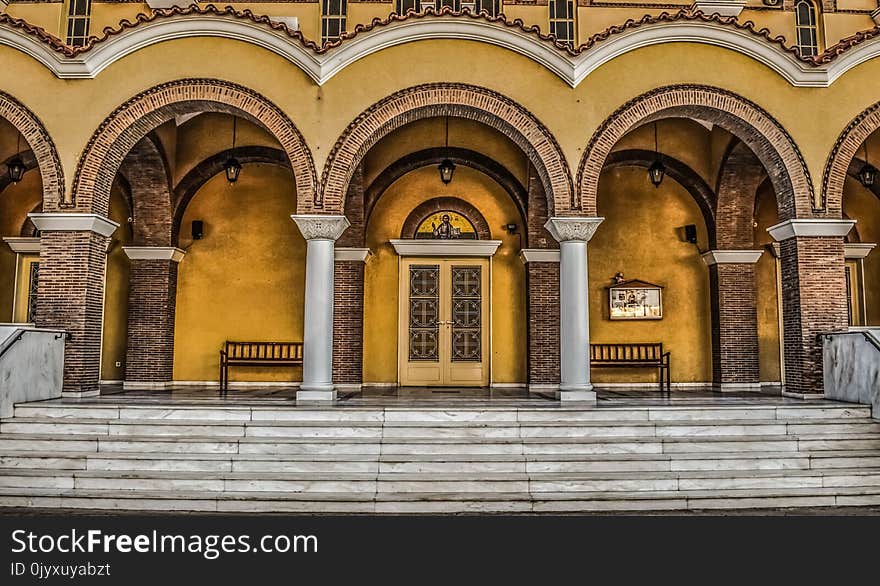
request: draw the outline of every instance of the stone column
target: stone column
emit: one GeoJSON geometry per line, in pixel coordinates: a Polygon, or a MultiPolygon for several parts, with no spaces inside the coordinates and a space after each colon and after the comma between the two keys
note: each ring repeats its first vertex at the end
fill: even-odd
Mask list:
{"type": "Polygon", "coordinates": [[[65,349],[63,393],[67,396],[87,396],[99,394],[100,363],[102,336],[105,274],[108,238],[119,225],[97,214],[63,213],[34,213],[28,215],[41,233],[40,264],[36,326],[65,329],[68,334],[65,349]]]}
{"type": "Polygon", "coordinates": [[[363,330],[364,278],[365,262],[370,252],[369,248],[343,248],[337,247],[335,251],[334,300],[333,322],[334,326],[333,347],[333,379],[338,390],[359,391],[362,385],[363,359],[363,330]]]}
{"type": "Polygon", "coordinates": [[[126,246],[123,250],[130,260],[130,278],[127,343],[124,389],[159,389],[167,387],[173,378],[174,330],[178,264],[186,253],[177,247],[126,246]]]}
{"type": "Polygon", "coordinates": [[[560,242],[560,274],[559,278],[560,320],[560,378],[559,397],[561,401],[579,401],[596,402],[596,395],[590,380],[589,343],[589,325],[588,270],[587,244],[604,218],[568,217],[550,218],[545,226],[554,238],[560,242]]]}
{"type": "Polygon", "coordinates": [[[800,398],[823,397],[822,345],[818,338],[820,334],[846,330],[848,326],[844,252],[844,237],[856,222],[851,220],[823,219],[796,219],[784,221],[767,230],[780,245],[781,255],[783,321],[785,358],[785,376],[784,395],[800,398]]]}
{"type": "Polygon", "coordinates": [[[520,253],[520,259],[526,265],[527,285],[528,345],[528,366],[527,371],[529,392],[555,392],[559,389],[560,373],[560,356],[559,273],[560,251],[555,249],[523,249],[520,253]]]}
{"type": "Polygon", "coordinates": [[[335,242],[350,224],[344,216],[320,215],[291,215],[307,242],[303,351],[303,380],[297,395],[297,401],[333,401],[337,396],[332,380],[333,346],[334,283],[335,242]]]}
{"type": "Polygon", "coordinates": [[[719,391],[760,390],[757,317],[757,295],[755,275],[755,265],[762,254],[762,250],[711,250],[701,256],[709,268],[711,289],[713,386],[719,391]]]}

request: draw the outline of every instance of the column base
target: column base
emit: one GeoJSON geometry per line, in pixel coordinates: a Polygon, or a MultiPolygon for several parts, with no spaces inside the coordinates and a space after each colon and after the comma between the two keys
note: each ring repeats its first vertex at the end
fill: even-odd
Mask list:
{"type": "Polygon", "coordinates": [[[571,403],[596,405],[597,401],[597,395],[595,391],[591,390],[566,390],[560,389],[556,394],[559,401],[563,403],[571,403]]]}
{"type": "Polygon", "coordinates": [[[143,381],[123,381],[122,386],[123,390],[165,390],[170,389],[173,385],[173,381],[155,381],[151,382],[143,381]]]}
{"type": "Polygon", "coordinates": [[[803,400],[820,400],[825,399],[824,393],[804,393],[790,392],[783,390],[781,394],[784,397],[793,398],[803,400]]]}
{"type": "Polygon", "coordinates": [[[331,387],[331,390],[305,390],[301,388],[296,392],[296,399],[297,403],[304,402],[331,403],[337,400],[337,391],[331,387]]]}
{"type": "Polygon", "coordinates": [[[362,390],[362,383],[336,383],[335,386],[336,391],[348,393],[359,392],[362,390]]]}
{"type": "Polygon", "coordinates": [[[762,386],[760,382],[755,383],[714,383],[712,386],[713,391],[722,393],[741,392],[760,392],[762,386]]]}
{"type": "Polygon", "coordinates": [[[80,398],[95,397],[100,395],[100,389],[94,389],[86,391],[66,390],[62,390],[62,398],[80,398]]]}

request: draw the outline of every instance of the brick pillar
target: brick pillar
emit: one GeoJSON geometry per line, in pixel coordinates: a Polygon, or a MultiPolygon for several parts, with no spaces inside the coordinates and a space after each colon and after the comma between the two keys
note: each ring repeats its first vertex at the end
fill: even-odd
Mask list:
{"type": "Polygon", "coordinates": [[[336,248],[335,252],[334,289],[335,287],[333,326],[334,330],[333,343],[333,380],[338,390],[345,391],[360,390],[362,382],[363,346],[364,268],[369,249],[361,248],[336,248]]]}
{"type": "Polygon", "coordinates": [[[178,264],[184,256],[184,251],[173,247],[124,247],[124,251],[131,261],[130,270],[128,333],[124,388],[165,388],[173,379],[174,329],[176,302],[178,264]]]}
{"type": "Polygon", "coordinates": [[[760,388],[757,322],[757,295],[755,275],[755,264],[762,254],[760,250],[717,250],[704,253],[702,258],[709,266],[711,290],[713,383],[717,391],[754,390],[760,388]]]}
{"type": "Polygon", "coordinates": [[[550,391],[556,392],[560,381],[559,321],[559,251],[550,249],[529,249],[521,251],[521,258],[526,265],[527,289],[528,341],[528,385],[531,392],[550,391]]]}
{"type": "Polygon", "coordinates": [[[785,384],[784,394],[801,398],[823,394],[822,343],[818,338],[820,334],[846,330],[848,326],[845,274],[844,238],[855,222],[848,220],[788,220],[770,228],[770,235],[780,243],[782,280],[785,384]]]}
{"type": "Polygon", "coordinates": [[[99,394],[100,363],[103,317],[104,287],[108,238],[118,225],[104,217],[92,214],[39,213],[29,215],[41,233],[40,267],[36,321],[37,327],[64,328],[68,334],[65,346],[63,392],[70,397],[99,394]]]}

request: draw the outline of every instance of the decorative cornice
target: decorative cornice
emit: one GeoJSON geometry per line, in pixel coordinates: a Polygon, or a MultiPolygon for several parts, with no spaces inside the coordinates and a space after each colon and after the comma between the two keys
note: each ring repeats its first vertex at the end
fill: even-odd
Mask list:
{"type": "Polygon", "coordinates": [[[699,11],[705,14],[717,14],[727,17],[737,17],[746,6],[746,0],[695,0],[691,8],[692,11],[699,11]]]}
{"type": "Polygon", "coordinates": [[[599,225],[604,221],[604,217],[555,217],[548,220],[544,226],[555,240],[560,242],[571,241],[583,241],[587,242],[591,239],[599,225]]]}
{"type": "Polygon", "coordinates": [[[856,220],[820,219],[795,219],[782,222],[766,229],[778,243],[793,237],[842,237],[847,235],[855,224],[856,220]]]}
{"type": "Polygon", "coordinates": [[[336,247],[334,250],[335,258],[335,262],[365,262],[370,252],[369,248],[336,247]]]}
{"type": "Polygon", "coordinates": [[[217,36],[251,43],[272,51],[297,65],[319,85],[359,59],[386,48],[422,39],[457,39],[484,42],[511,50],[542,64],[574,88],[596,68],[622,54],[646,46],[669,42],[698,42],[723,47],[748,56],[768,66],[795,86],[825,87],[853,67],[880,54],[880,26],[853,34],[815,57],[803,57],[781,36],[772,36],[768,28],[759,28],[751,21],[739,22],[736,18],[687,9],[647,16],[602,30],[574,49],[541,32],[539,26],[526,26],[520,18],[509,22],[503,15],[472,14],[467,8],[457,13],[448,7],[373,19],[369,24],[360,24],[337,40],[320,45],[273,17],[209,5],[202,8],[196,5],[154,10],[151,14],[121,21],[116,28],[105,27],[100,36],[93,36],[83,47],[71,47],[50,33],[25,21],[0,14],[0,44],[8,44],[34,57],[62,78],[92,78],[110,64],[139,49],[163,41],[196,36],[217,36]]]}
{"type": "Polygon", "coordinates": [[[844,243],[844,255],[846,259],[863,259],[878,245],[874,243],[844,243]]]}
{"type": "Polygon", "coordinates": [[[40,237],[4,237],[3,239],[13,252],[21,254],[39,254],[40,250],[40,237]]]}
{"type": "Polygon", "coordinates": [[[176,247],[129,246],[124,246],[123,249],[128,258],[132,260],[170,260],[178,264],[184,258],[186,251],[176,247]]]}
{"type": "Polygon", "coordinates": [[[337,240],[341,235],[350,225],[349,220],[344,216],[313,214],[295,214],[290,217],[296,224],[303,236],[307,240],[337,240]]]}
{"type": "Polygon", "coordinates": [[[520,252],[520,259],[523,264],[526,264],[532,262],[543,262],[560,263],[560,251],[556,249],[522,249],[520,252]]]}
{"type": "Polygon", "coordinates": [[[389,241],[399,256],[436,256],[459,257],[489,257],[493,256],[503,241],[497,240],[458,240],[410,239],[393,239],[389,241]]]}
{"type": "Polygon", "coordinates": [[[757,263],[764,250],[711,250],[702,254],[701,256],[706,265],[710,266],[718,264],[752,264],[757,263]]]}
{"type": "Polygon", "coordinates": [[[105,237],[110,236],[120,224],[107,218],[96,214],[74,213],[29,213],[28,216],[40,232],[51,231],[90,231],[105,237]]]}

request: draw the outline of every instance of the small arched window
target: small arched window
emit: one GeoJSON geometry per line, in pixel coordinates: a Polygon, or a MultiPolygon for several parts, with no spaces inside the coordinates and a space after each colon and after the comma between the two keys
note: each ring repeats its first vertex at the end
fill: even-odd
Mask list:
{"type": "Polygon", "coordinates": [[[500,0],[396,0],[396,13],[402,15],[411,10],[418,13],[423,12],[429,7],[433,7],[435,11],[439,11],[444,7],[448,7],[454,11],[458,12],[466,8],[472,13],[476,14],[485,11],[491,16],[496,16],[500,11],[500,0]]]}
{"type": "Polygon", "coordinates": [[[322,43],[337,41],[346,29],[347,0],[322,0],[322,43]]]}
{"type": "Polygon", "coordinates": [[[816,9],[813,3],[808,0],[798,0],[795,5],[797,45],[801,55],[806,57],[815,56],[818,52],[818,42],[816,9]]]}
{"type": "Polygon", "coordinates": [[[84,46],[89,36],[91,0],[69,0],[68,5],[67,32],[67,44],[75,47],[84,46]]]}
{"type": "Polygon", "coordinates": [[[550,33],[555,36],[557,41],[573,47],[575,40],[575,4],[573,0],[549,0],[549,17],[550,33]]]}

